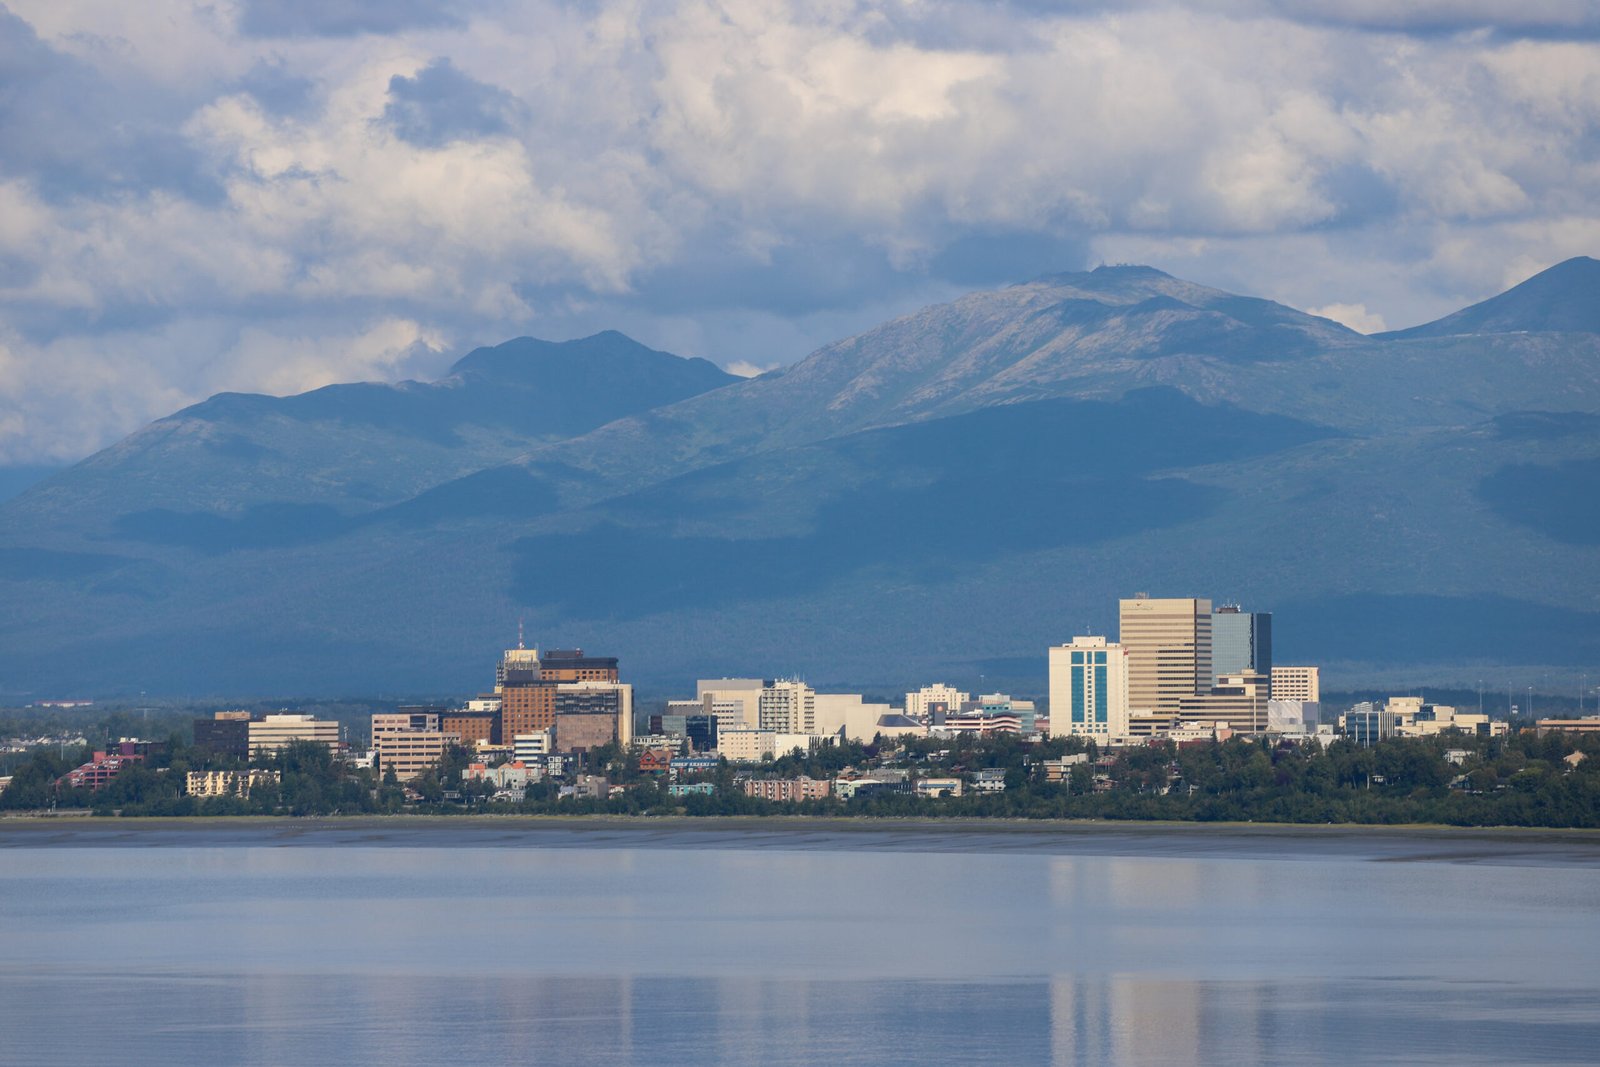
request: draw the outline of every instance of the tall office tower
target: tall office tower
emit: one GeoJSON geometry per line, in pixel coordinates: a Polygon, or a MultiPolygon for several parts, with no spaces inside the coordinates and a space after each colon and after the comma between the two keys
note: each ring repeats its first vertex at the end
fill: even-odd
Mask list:
{"type": "Polygon", "coordinates": [[[501,663],[497,666],[495,692],[500,693],[506,685],[524,684],[540,679],[540,662],[538,649],[519,648],[504,651],[501,663]]]}
{"type": "Polygon", "coordinates": [[[759,700],[759,729],[782,734],[800,734],[811,735],[816,733],[815,691],[800,681],[780,681],[770,683],[761,690],[759,700]]]}
{"type": "Polygon", "coordinates": [[[1270,676],[1272,665],[1272,613],[1244,612],[1236,605],[1217,606],[1212,616],[1212,687],[1221,677],[1252,673],[1270,676]]]}
{"type": "Polygon", "coordinates": [[[556,706],[555,700],[556,682],[530,681],[510,684],[501,690],[499,714],[501,740],[551,729],[555,724],[556,706]]]}
{"type": "Polygon", "coordinates": [[[1128,711],[1129,656],[1120,644],[1108,643],[1104,637],[1080,637],[1067,644],[1049,648],[1050,725],[1052,733],[1093,737],[1102,741],[1129,733],[1128,711]]]}
{"type": "Polygon", "coordinates": [[[936,683],[906,694],[904,712],[909,717],[921,720],[929,719],[932,704],[943,703],[946,711],[958,711],[969,698],[969,694],[942,683],[936,683]]]}
{"type": "Polygon", "coordinates": [[[1128,707],[1131,711],[1177,712],[1180,699],[1211,691],[1213,680],[1212,668],[1211,600],[1198,598],[1154,599],[1142,594],[1120,601],[1120,644],[1129,657],[1128,707]]]}
{"type": "Polygon", "coordinates": [[[631,684],[603,681],[586,681],[556,684],[554,737],[556,750],[561,752],[584,751],[613,742],[626,746],[631,743],[633,732],[633,689],[631,684]]]}
{"type": "Polygon", "coordinates": [[[1320,701],[1320,668],[1315,666],[1273,666],[1270,671],[1270,682],[1272,699],[1316,703],[1320,701]]]}

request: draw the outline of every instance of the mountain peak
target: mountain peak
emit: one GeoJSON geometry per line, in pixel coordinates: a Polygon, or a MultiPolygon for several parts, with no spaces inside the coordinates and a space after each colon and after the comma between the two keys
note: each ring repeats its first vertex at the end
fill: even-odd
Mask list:
{"type": "Polygon", "coordinates": [[[646,361],[682,358],[651,349],[616,330],[605,330],[589,336],[562,341],[551,341],[524,336],[497,345],[477,348],[459,360],[450,368],[449,376],[471,374],[491,378],[513,377],[520,379],[526,377],[531,367],[597,361],[646,361]]]}
{"type": "Polygon", "coordinates": [[[1496,296],[1426,324],[1377,336],[1389,339],[1436,337],[1475,333],[1566,332],[1600,333],[1600,260],[1581,255],[1561,262],[1496,296]]]}

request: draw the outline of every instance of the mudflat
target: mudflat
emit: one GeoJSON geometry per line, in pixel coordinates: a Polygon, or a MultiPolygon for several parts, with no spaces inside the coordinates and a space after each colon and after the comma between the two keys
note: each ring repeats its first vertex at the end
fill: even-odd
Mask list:
{"type": "Polygon", "coordinates": [[[280,847],[748,849],[1037,854],[1264,859],[1350,858],[1384,862],[1437,862],[1524,866],[1600,866],[1600,831],[1457,827],[954,819],[826,819],[799,817],[403,816],[118,819],[55,816],[0,818],[0,849],[154,847],[280,847]]]}

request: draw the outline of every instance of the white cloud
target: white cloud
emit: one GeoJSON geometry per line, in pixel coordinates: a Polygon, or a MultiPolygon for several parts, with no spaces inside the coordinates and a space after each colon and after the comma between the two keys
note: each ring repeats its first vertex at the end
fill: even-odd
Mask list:
{"type": "Polygon", "coordinates": [[[651,342],[755,372],[887,313],[946,297],[972,276],[1004,277],[1008,241],[1023,273],[1133,260],[1330,315],[1361,329],[1432,319],[1564,257],[1600,248],[1600,26],[1589,5],[1533,0],[1508,17],[1486,0],[1435,0],[1423,5],[1244,0],[1206,11],[1132,1],[1057,13],[1032,5],[683,0],[669,5],[546,2],[345,4],[332,22],[308,4],[279,19],[259,4],[11,0],[32,67],[12,92],[26,114],[31,93],[50,93],[51,128],[32,123],[0,151],[0,461],[84,452],[215,387],[285,392],[343,378],[438,371],[456,350],[522,333],[569,336],[617,325],[651,342]],[[264,69],[295,91],[294,107],[276,104],[253,74],[264,69]]]}
{"type": "Polygon", "coordinates": [[[1338,322],[1360,333],[1369,334],[1384,332],[1388,328],[1383,317],[1370,311],[1363,304],[1331,304],[1318,308],[1307,309],[1308,313],[1338,322]]]}
{"type": "Polygon", "coordinates": [[[776,369],[780,364],[775,363],[763,366],[744,360],[737,360],[724,365],[723,369],[729,373],[744,378],[752,378],[776,369]]]}

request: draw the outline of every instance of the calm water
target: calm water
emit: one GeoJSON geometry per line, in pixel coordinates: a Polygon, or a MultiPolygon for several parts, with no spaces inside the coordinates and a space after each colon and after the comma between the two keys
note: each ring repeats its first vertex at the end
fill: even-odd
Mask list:
{"type": "Polygon", "coordinates": [[[274,830],[17,832],[0,824],[0,1064],[132,1064],[829,1063],[1180,1064],[1597,1062],[1600,1058],[1600,845],[1489,839],[1169,833],[1086,834],[599,832],[274,830]]]}

